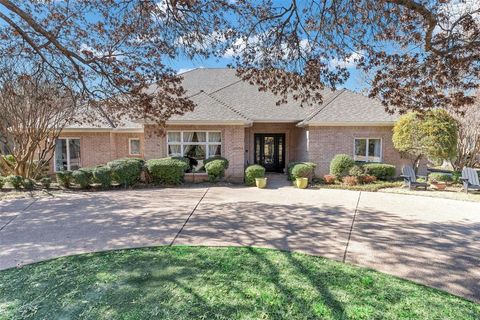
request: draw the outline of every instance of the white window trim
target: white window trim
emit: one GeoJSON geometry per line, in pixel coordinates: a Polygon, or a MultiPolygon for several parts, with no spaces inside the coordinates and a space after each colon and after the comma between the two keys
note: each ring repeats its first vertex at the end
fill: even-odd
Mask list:
{"type": "MultiPolygon", "coordinates": [[[[70,153],[69,140],[79,140],[80,142],[80,159],[79,163],[81,168],[81,158],[82,160],[81,151],[81,138],[79,137],[70,137],[66,138],[62,137],[60,138],[56,138],[55,144],[56,146],[57,140],[66,140],[67,160],[67,171],[70,171],[70,153]]],[[[56,155],[56,147],[55,145],[54,152],[54,172],[60,172],[57,170],[56,163],[57,160],[56,155]]]]}
{"type": "Polygon", "coordinates": [[[170,156],[168,152],[169,148],[168,149],[169,145],[180,145],[180,156],[183,157],[184,155],[184,145],[201,145],[205,146],[205,159],[210,158],[208,145],[220,145],[221,149],[221,155],[223,155],[223,140],[222,131],[216,130],[168,130],[166,134],[166,144],[167,156],[170,156]],[[184,132],[206,132],[206,142],[184,142],[183,137],[184,132]],[[209,133],[214,133],[220,133],[221,139],[220,143],[214,142],[209,142],[209,133]],[[180,133],[180,142],[169,142],[168,137],[168,133],[180,133]]]}
{"type": "Polygon", "coordinates": [[[130,138],[128,139],[129,151],[129,155],[136,156],[142,155],[141,154],[141,139],[139,138],[130,138]],[[137,153],[132,153],[131,146],[131,141],[133,141],[134,140],[139,141],[139,152],[137,153]]]}
{"type": "Polygon", "coordinates": [[[364,162],[369,162],[382,163],[383,161],[383,139],[380,137],[354,137],[353,142],[353,158],[355,161],[359,161],[355,159],[356,155],[355,154],[355,144],[356,140],[367,140],[366,142],[366,161],[364,162]],[[368,140],[380,140],[380,160],[379,162],[373,161],[369,161],[368,158],[368,148],[369,142],[368,140]]]}

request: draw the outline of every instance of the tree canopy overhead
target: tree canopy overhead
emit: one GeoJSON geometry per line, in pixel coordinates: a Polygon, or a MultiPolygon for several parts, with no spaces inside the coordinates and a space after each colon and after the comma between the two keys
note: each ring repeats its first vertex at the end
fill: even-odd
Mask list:
{"type": "Polygon", "coordinates": [[[370,79],[370,96],[379,98],[389,110],[407,111],[449,106],[459,110],[473,103],[480,76],[480,4],[474,0],[322,0],[288,1],[262,0],[256,1],[232,0],[74,0],[56,1],[50,0],[22,1],[0,0],[0,54],[39,61],[52,74],[75,84],[74,89],[95,101],[107,101],[116,107],[118,119],[126,114],[144,117],[148,120],[163,121],[173,114],[190,110],[193,106],[181,86],[181,79],[168,65],[169,60],[185,54],[190,57],[230,56],[244,79],[279,95],[279,102],[285,102],[288,97],[311,103],[320,102],[322,98],[318,89],[342,85],[349,76],[347,63],[355,63],[370,79]],[[155,90],[146,90],[154,81],[158,84],[155,90]]]}

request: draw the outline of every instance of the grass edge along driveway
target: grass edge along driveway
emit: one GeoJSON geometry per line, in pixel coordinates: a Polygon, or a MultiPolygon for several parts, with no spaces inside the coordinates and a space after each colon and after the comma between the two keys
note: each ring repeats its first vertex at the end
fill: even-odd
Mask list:
{"type": "Polygon", "coordinates": [[[438,290],[371,270],[319,257],[268,249],[227,247],[221,248],[175,246],[120,250],[64,257],[16,268],[0,271],[0,319],[41,319],[45,318],[80,319],[148,319],[152,318],[173,319],[363,319],[480,319],[480,305],[438,290]]]}

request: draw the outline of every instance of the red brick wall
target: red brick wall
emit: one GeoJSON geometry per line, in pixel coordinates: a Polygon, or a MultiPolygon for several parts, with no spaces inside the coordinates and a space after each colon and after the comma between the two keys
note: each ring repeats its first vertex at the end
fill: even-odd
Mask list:
{"type": "MultiPolygon", "coordinates": [[[[166,127],[166,131],[171,130],[193,130],[206,131],[210,130],[221,131],[222,137],[222,155],[229,160],[229,167],[226,172],[226,178],[230,180],[239,181],[243,180],[244,164],[244,127],[240,125],[225,125],[221,126],[211,125],[200,125],[196,126],[188,125],[170,125],[166,127]]],[[[165,134],[161,134],[159,129],[153,125],[145,125],[145,142],[144,155],[146,160],[150,159],[166,157],[167,155],[167,142],[165,134]]]]}
{"type": "Polygon", "coordinates": [[[383,162],[386,163],[396,165],[397,169],[397,174],[400,174],[402,165],[410,163],[407,159],[402,159],[400,155],[393,146],[392,139],[392,127],[388,126],[370,127],[355,127],[351,126],[337,127],[332,127],[327,126],[323,127],[309,127],[309,161],[317,163],[316,175],[321,176],[329,172],[329,165],[332,158],[337,154],[347,154],[353,157],[354,145],[354,138],[382,138],[382,144],[383,162]]]}
{"type": "MultiPolygon", "coordinates": [[[[129,156],[128,151],[129,151],[128,140],[130,138],[140,138],[142,153],[144,144],[143,133],[132,133],[110,132],[66,132],[61,133],[60,138],[80,138],[80,152],[81,158],[80,162],[82,167],[88,167],[103,164],[109,161],[120,158],[129,156]]],[[[51,172],[53,172],[54,159],[51,160],[51,172]]]]}

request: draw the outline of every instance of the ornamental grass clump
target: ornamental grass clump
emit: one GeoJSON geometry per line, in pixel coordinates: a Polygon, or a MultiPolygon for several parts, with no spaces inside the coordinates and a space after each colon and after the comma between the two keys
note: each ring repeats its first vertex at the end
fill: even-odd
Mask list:
{"type": "Polygon", "coordinates": [[[23,177],[16,175],[10,175],[5,178],[5,184],[8,184],[15,189],[17,189],[17,190],[21,188],[23,180],[23,177]]]}
{"type": "Polygon", "coordinates": [[[56,173],[56,178],[57,182],[61,187],[70,188],[72,181],[72,172],[70,171],[60,171],[56,173]]]}
{"type": "Polygon", "coordinates": [[[23,188],[26,190],[33,190],[35,186],[35,181],[32,179],[28,178],[24,178],[21,183],[23,188]]]}
{"type": "Polygon", "coordinates": [[[40,184],[44,187],[42,188],[48,189],[50,188],[52,181],[52,179],[50,177],[46,176],[44,177],[43,177],[39,180],[40,184]]]}

